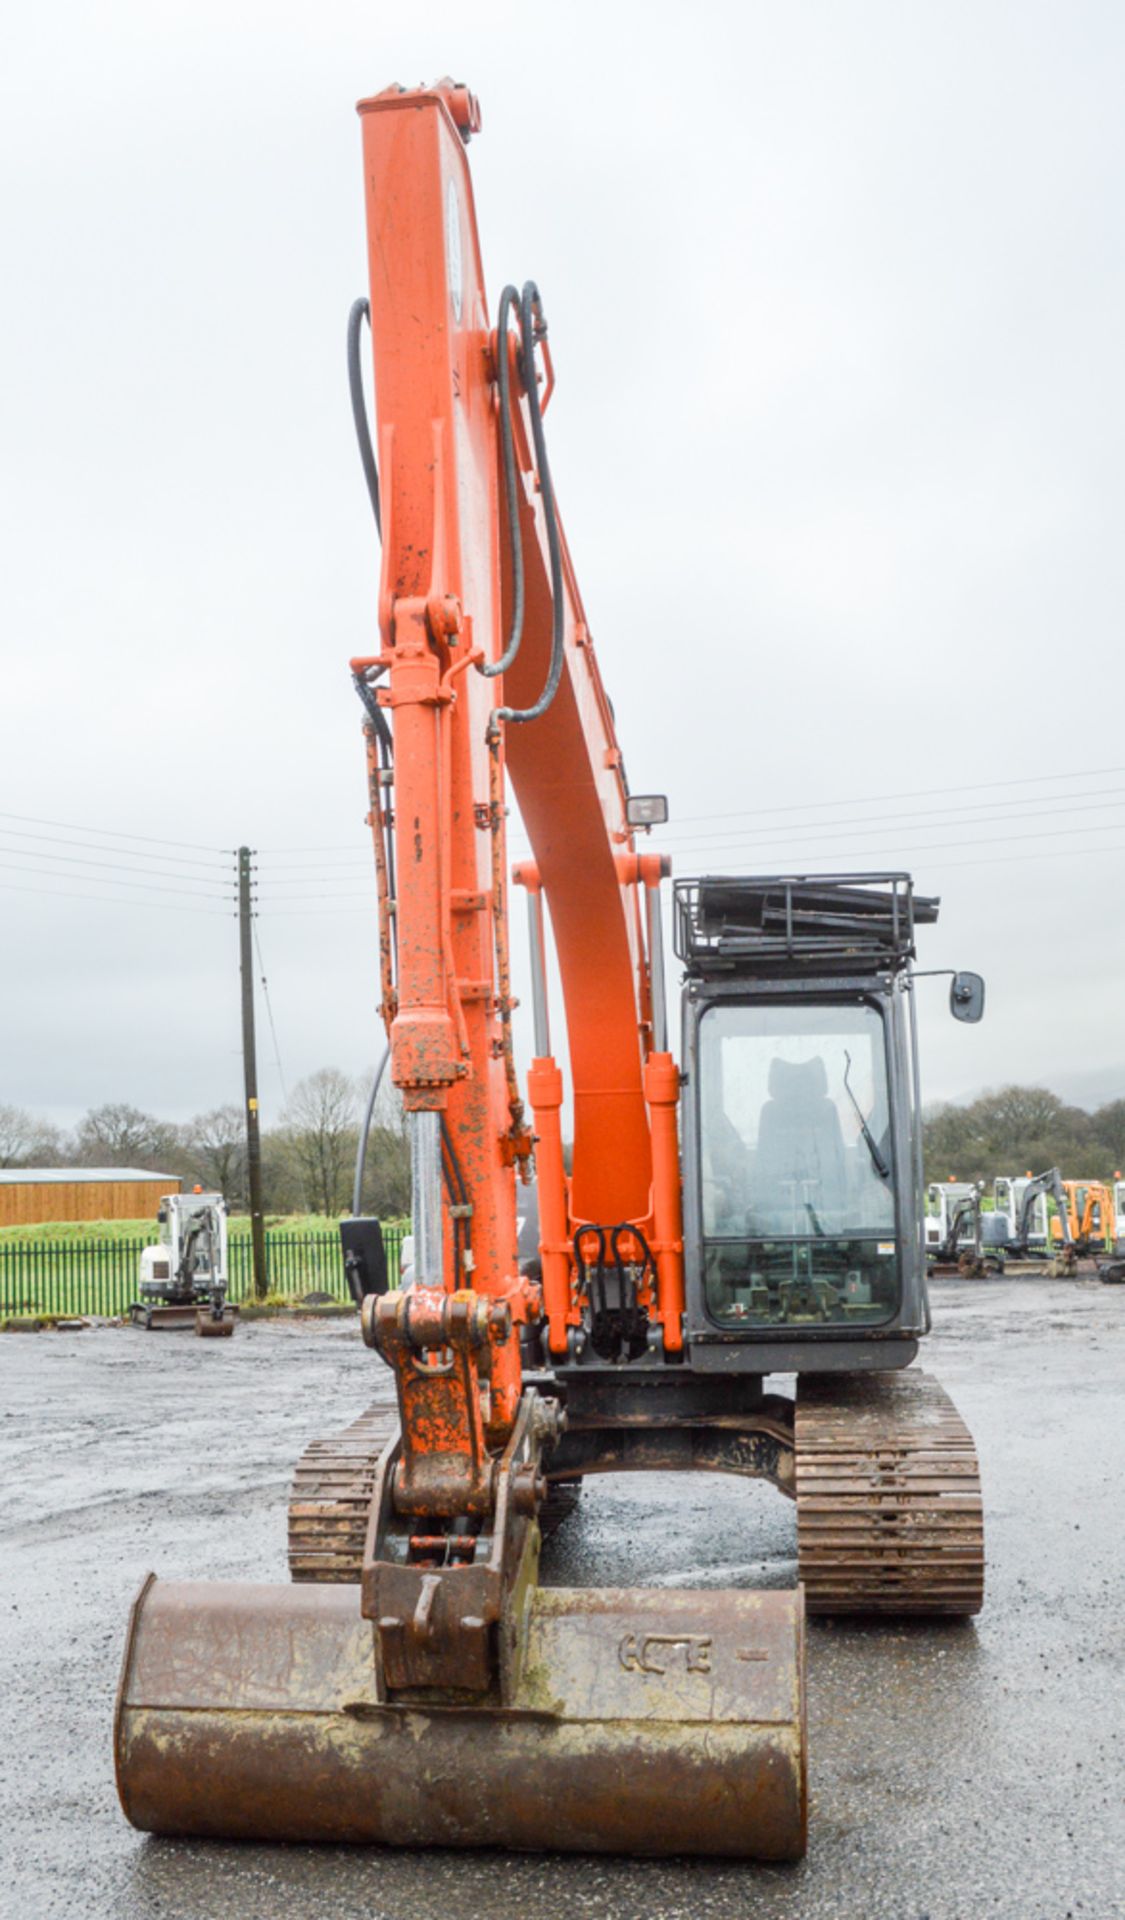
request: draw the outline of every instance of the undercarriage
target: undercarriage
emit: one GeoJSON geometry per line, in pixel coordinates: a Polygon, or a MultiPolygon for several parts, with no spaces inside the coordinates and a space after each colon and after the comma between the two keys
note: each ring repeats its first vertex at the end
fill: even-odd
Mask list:
{"type": "MultiPolygon", "coordinates": [[[[567,1428],[546,1466],[549,1493],[539,1518],[548,1534],[574,1510],[583,1476],[618,1471],[704,1471],[768,1480],[797,1506],[799,1576],[810,1614],[867,1612],[972,1615],[982,1606],[984,1557],[979,1470],[971,1436],[944,1390],[926,1373],[914,1368],[898,1373],[802,1377],[795,1399],[761,1391],[748,1411],[705,1409],[655,1414],[643,1401],[664,1396],[634,1391],[632,1408],[622,1393],[618,1412],[568,1409],[567,1428]]],[[[397,1408],[381,1402],[334,1436],[312,1442],[297,1466],[289,1508],[289,1566],[296,1582],[354,1582],[360,1578],[368,1512],[381,1456],[398,1442],[397,1408]]],[[[696,1400],[705,1401],[708,1380],[693,1383],[696,1400]]]]}

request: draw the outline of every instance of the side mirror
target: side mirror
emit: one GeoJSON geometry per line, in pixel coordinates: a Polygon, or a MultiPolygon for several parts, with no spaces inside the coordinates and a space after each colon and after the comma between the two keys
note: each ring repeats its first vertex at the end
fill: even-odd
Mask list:
{"type": "Polygon", "coordinates": [[[950,1011],[954,1018],[962,1022],[973,1023],[979,1022],[983,1016],[985,997],[985,983],[983,977],[973,972],[958,972],[953,977],[950,993],[950,1011]]]}

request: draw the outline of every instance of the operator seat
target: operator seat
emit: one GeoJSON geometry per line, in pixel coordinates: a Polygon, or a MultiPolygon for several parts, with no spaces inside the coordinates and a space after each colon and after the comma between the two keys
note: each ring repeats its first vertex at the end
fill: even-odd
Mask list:
{"type": "Polygon", "coordinates": [[[827,1230],[838,1228],[847,1200],[844,1148],[837,1108],[827,1093],[828,1080],[824,1060],[818,1055],[805,1062],[790,1062],[776,1056],[769,1067],[768,1096],[761,1109],[754,1181],[755,1195],[749,1226],[751,1231],[802,1234],[816,1231],[804,1205],[808,1201],[827,1230]]]}

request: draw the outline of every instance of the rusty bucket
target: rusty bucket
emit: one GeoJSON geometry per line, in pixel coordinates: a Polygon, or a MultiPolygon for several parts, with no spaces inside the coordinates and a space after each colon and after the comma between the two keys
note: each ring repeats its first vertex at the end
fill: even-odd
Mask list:
{"type": "Polygon", "coordinates": [[[509,1704],[449,1695],[387,1700],[379,1672],[376,1628],[360,1614],[360,1588],[159,1582],[149,1576],[132,1610],[117,1705],[114,1753],[121,1803],[132,1824],[149,1833],[277,1842],[341,1842],[797,1859],[807,1844],[802,1593],[535,1589],[517,1617],[523,1640],[509,1704]]]}
{"type": "Polygon", "coordinates": [[[216,1318],[209,1307],[201,1306],[195,1309],[195,1331],[198,1336],[211,1338],[232,1336],[235,1328],[237,1309],[225,1305],[221,1318],[216,1318]]]}

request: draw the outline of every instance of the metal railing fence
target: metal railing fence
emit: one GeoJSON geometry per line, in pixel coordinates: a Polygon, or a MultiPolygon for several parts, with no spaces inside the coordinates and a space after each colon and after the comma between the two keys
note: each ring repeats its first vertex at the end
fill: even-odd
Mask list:
{"type": "MultiPolygon", "coordinates": [[[[112,1239],[86,1237],[67,1240],[0,1241],[0,1318],[39,1314],[47,1316],[117,1317],[126,1313],[137,1296],[140,1254],[154,1237],[133,1235],[112,1239]]],[[[339,1233],[328,1229],[292,1231],[282,1228],[266,1230],[266,1260],[269,1292],[299,1298],[321,1293],[342,1301],[348,1300],[339,1233]]],[[[237,1303],[251,1299],[253,1291],[250,1233],[240,1231],[229,1236],[229,1298],[237,1303]]],[[[390,1285],[397,1285],[401,1243],[406,1229],[388,1226],[383,1228],[390,1285]]]]}

